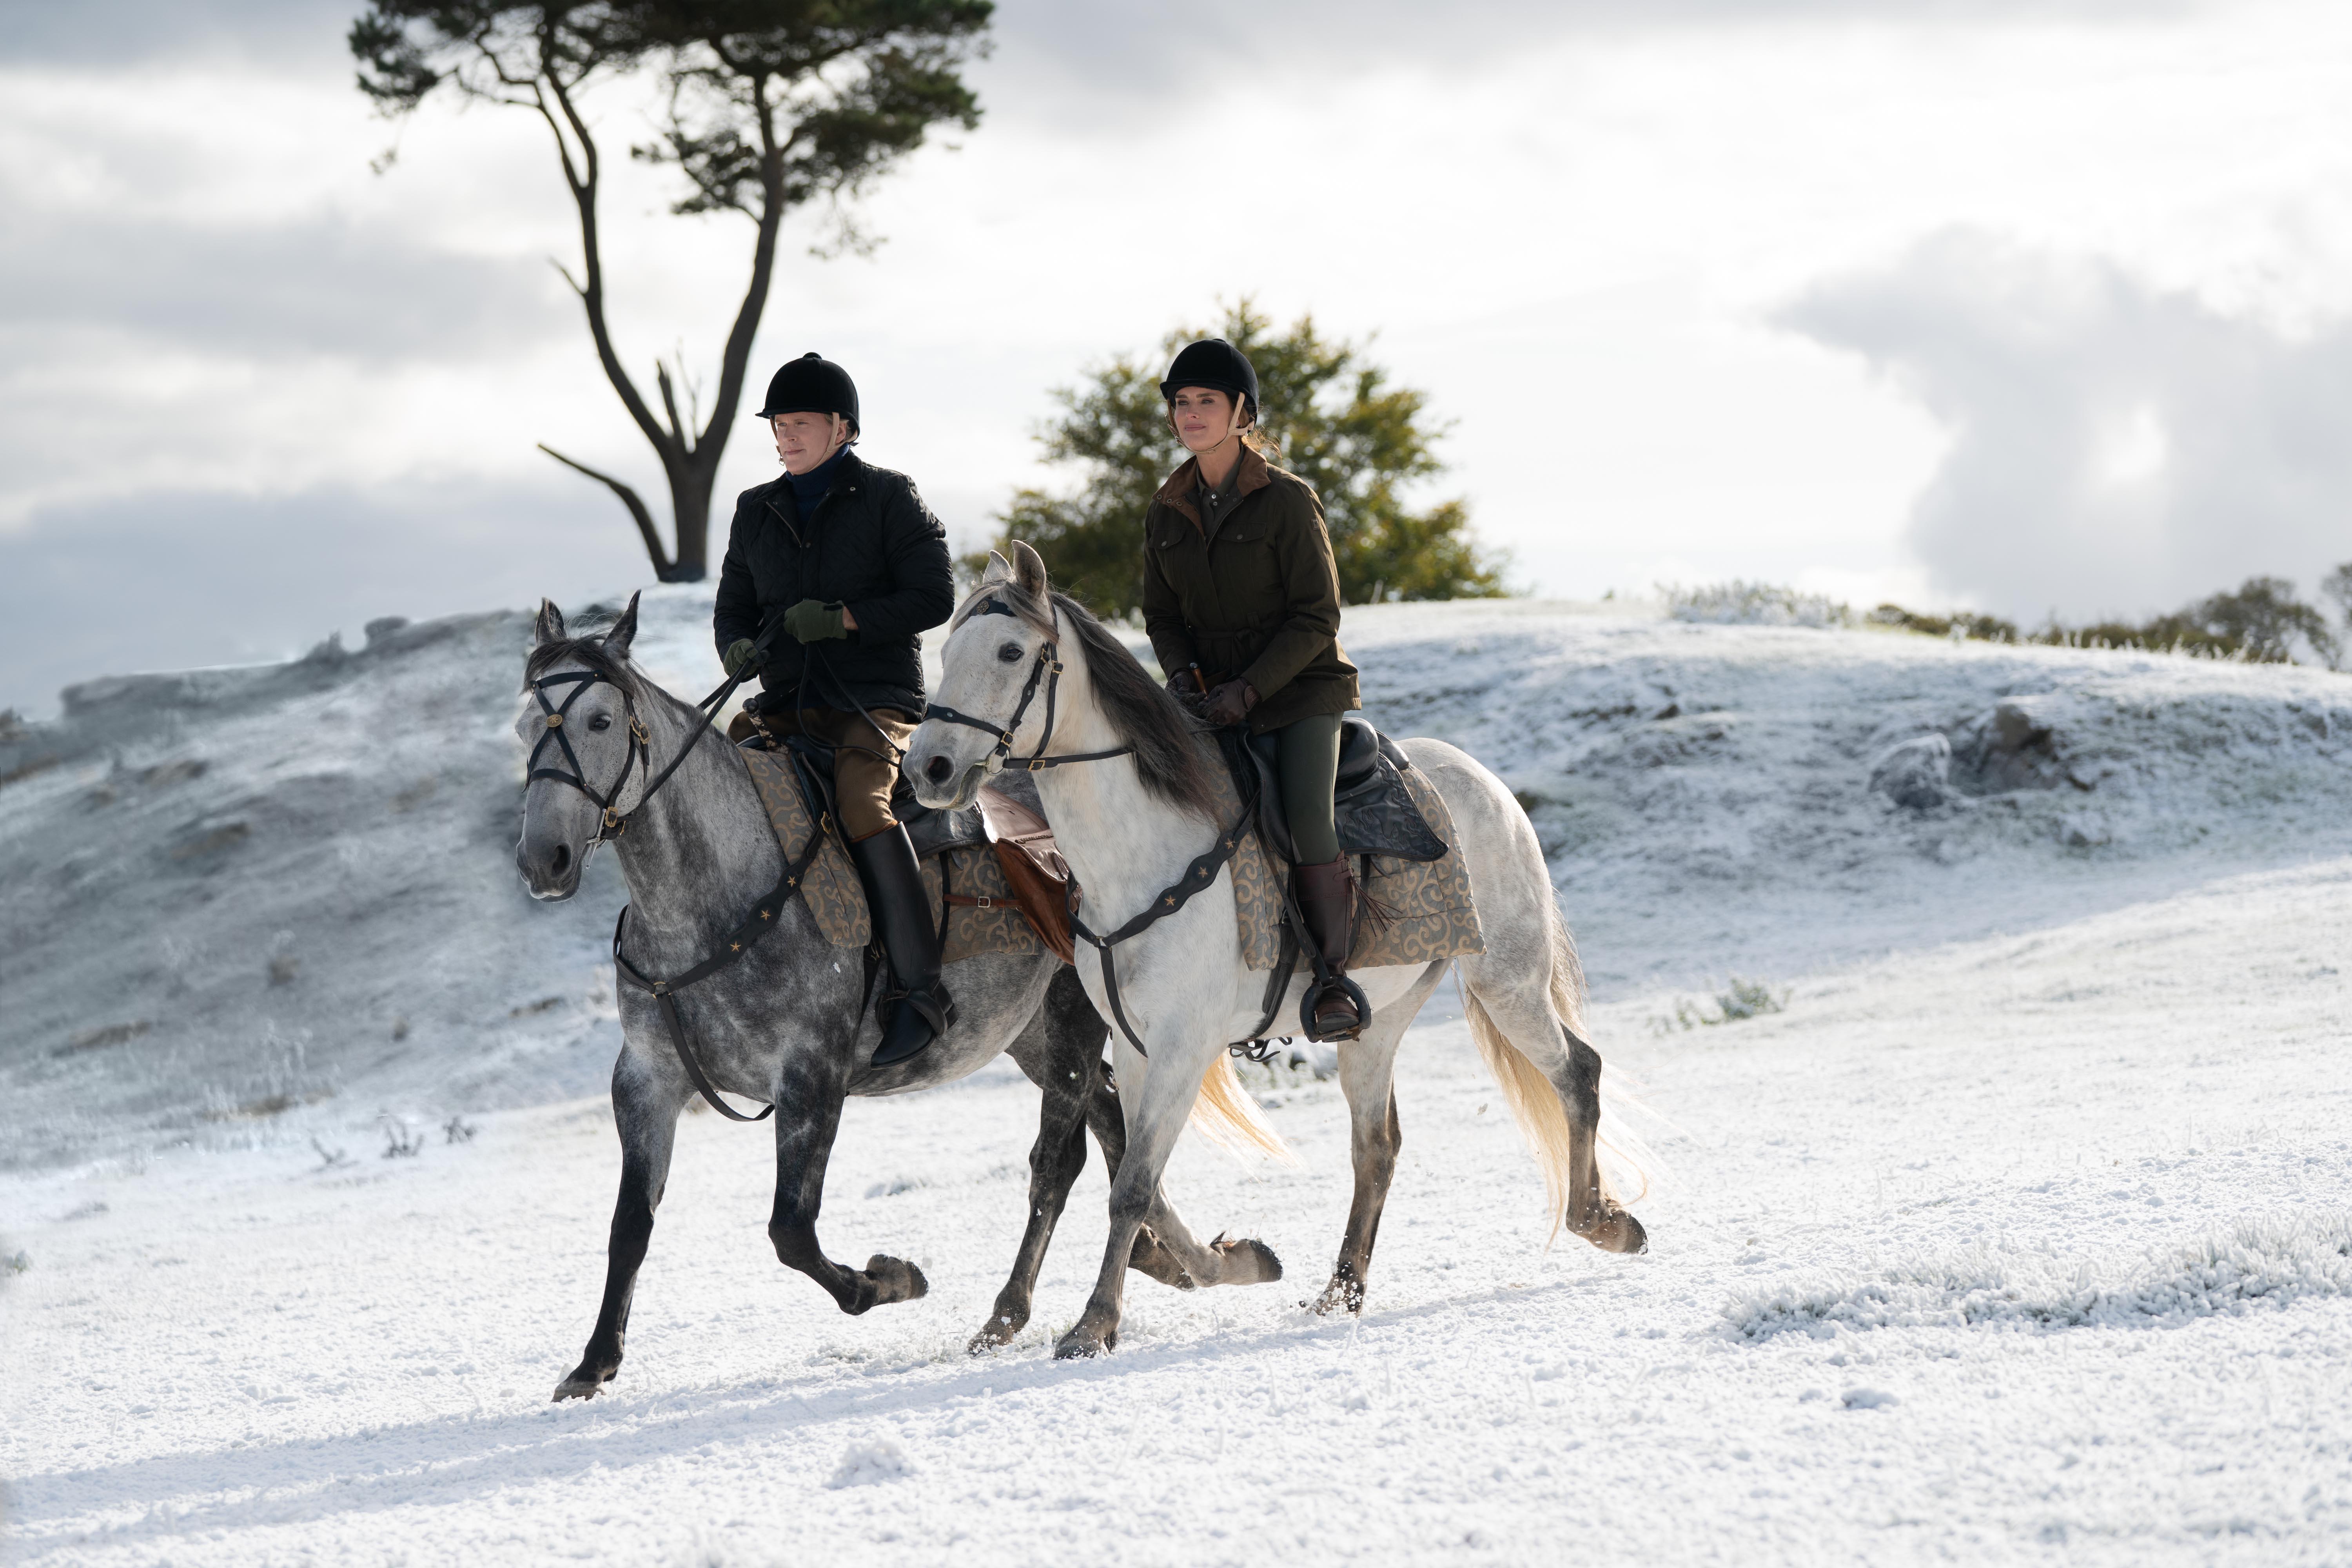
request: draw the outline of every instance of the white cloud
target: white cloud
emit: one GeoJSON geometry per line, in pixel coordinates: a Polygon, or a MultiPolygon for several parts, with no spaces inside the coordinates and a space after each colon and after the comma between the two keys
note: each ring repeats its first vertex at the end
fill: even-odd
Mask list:
{"type": "MultiPolygon", "coordinates": [[[[1948,445],[1936,421],[1847,353],[1772,326],[1780,300],[1958,222],[2060,253],[2116,256],[2158,289],[2195,289],[2232,316],[2301,331],[2352,308],[2352,112],[2333,63],[2352,41],[2352,12],[2272,0],[2235,6],[1701,0],[1640,5],[1475,0],[1435,24],[1401,1],[1176,8],[1013,0],[999,12],[997,54],[975,70],[987,121],[882,183],[867,210],[887,243],[874,261],[807,258],[805,223],[790,227],[753,373],[809,347],[851,364],[866,395],[872,456],[913,472],[961,544],[978,542],[1010,489],[1040,478],[1029,433],[1051,387],[1240,293],[1349,337],[1379,331],[1379,356],[1457,424],[1445,481],[1538,587],[1570,595],[1734,574],[1909,595],[1920,580],[1901,521],[1948,445]]],[[[415,527],[438,541],[438,566],[403,577],[402,614],[472,607],[538,548],[494,521],[515,498],[604,532],[618,588],[637,570],[618,507],[535,452],[541,440],[624,474],[661,507],[660,470],[604,384],[551,261],[577,247],[543,129],[524,113],[436,106],[395,131],[354,91],[341,37],[360,0],[108,0],[48,9],[0,54],[0,522],[14,571],[150,495],[219,545],[173,558],[173,603],[243,616],[262,592],[237,552],[291,537],[321,605],[372,565],[385,531],[415,527]],[[400,163],[380,179],[366,165],[397,135],[400,163]],[[240,533],[238,505],[281,521],[240,533]]],[[[704,378],[742,285],[749,240],[738,220],[669,218],[670,177],[618,153],[647,126],[643,98],[615,90],[594,101],[610,149],[605,214],[614,328],[634,373],[679,344],[704,378]]],[[[2112,489],[2173,483],[2190,454],[2169,410],[2103,434],[2112,489]]],[[[720,496],[774,472],[748,424],[730,446],[720,496]]],[[[0,618],[0,674],[40,654],[0,618]]]]}
{"type": "Polygon", "coordinates": [[[2308,590],[2352,551],[2352,326],[2297,333],[2222,312],[2189,293],[2156,288],[2121,267],[2018,247],[1974,230],[1933,237],[1885,269],[1819,287],[1788,310],[1785,321],[1822,342],[1857,352],[1933,413],[1951,434],[1951,447],[1913,510],[1908,534],[1937,590],[2015,616],[2141,615],[2175,606],[2255,574],[2286,575],[2308,590]]]}

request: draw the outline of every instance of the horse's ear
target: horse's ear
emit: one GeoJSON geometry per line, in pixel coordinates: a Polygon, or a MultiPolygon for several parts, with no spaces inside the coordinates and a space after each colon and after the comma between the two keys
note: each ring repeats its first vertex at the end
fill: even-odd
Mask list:
{"type": "Polygon", "coordinates": [[[1013,565],[1000,553],[992,549],[982,580],[982,586],[990,586],[1012,581],[1014,575],[1013,565]]]}
{"type": "Polygon", "coordinates": [[[625,659],[637,628],[638,594],[633,593],[627,606],[610,629],[602,637],[601,643],[604,651],[617,658],[625,659]]]}
{"type": "Polygon", "coordinates": [[[1016,585],[1042,602],[1049,598],[1050,589],[1047,570],[1040,555],[1025,541],[1014,540],[1012,544],[1013,554],[1013,574],[1016,585]]]}
{"type": "Polygon", "coordinates": [[[566,636],[565,621],[558,606],[551,600],[543,598],[537,616],[535,626],[535,640],[541,646],[563,639],[566,636]]]}

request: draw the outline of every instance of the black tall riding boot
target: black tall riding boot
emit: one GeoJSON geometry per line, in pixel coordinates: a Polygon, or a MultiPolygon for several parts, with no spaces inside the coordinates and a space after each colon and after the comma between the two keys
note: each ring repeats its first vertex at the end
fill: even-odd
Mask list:
{"type": "MultiPolygon", "coordinates": [[[[1334,979],[1344,978],[1351,947],[1355,889],[1346,856],[1327,863],[1295,867],[1296,885],[1301,910],[1319,952],[1334,979]]],[[[1320,1041],[1353,1037],[1368,1023],[1349,990],[1335,984],[1321,985],[1312,1003],[1313,1037],[1320,1041]]]]}
{"type": "Polygon", "coordinates": [[[904,826],[896,826],[852,843],[849,847],[868,895],[869,910],[887,957],[893,981],[885,996],[884,1037],[871,1061],[874,1066],[889,1066],[916,1056],[956,1020],[956,1009],[940,978],[941,960],[939,933],[927,905],[916,855],[904,826]]]}

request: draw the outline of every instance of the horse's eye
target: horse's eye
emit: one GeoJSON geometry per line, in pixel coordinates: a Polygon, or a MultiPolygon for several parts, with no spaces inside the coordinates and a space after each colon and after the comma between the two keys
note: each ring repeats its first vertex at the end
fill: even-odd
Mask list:
{"type": "Polygon", "coordinates": [[[1000,661],[1008,664],[1018,662],[1023,656],[1024,651],[1018,643],[1007,642],[1001,646],[997,655],[1000,661]]]}
{"type": "Polygon", "coordinates": [[[611,716],[604,714],[599,714],[591,720],[589,727],[592,731],[600,732],[610,729],[612,725],[611,716]]]}

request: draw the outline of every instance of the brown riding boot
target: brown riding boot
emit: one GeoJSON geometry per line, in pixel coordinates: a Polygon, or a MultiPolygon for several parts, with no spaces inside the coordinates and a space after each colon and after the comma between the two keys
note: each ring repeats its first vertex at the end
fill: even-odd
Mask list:
{"type": "MultiPolygon", "coordinates": [[[[1351,946],[1355,889],[1348,858],[1344,856],[1325,864],[1295,867],[1296,889],[1308,930],[1333,977],[1344,977],[1351,946]]],[[[1313,1001],[1314,1038],[1322,1039],[1350,1037],[1360,1032],[1367,1021],[1360,1013],[1353,998],[1339,985],[1323,985],[1313,1001]]]]}

